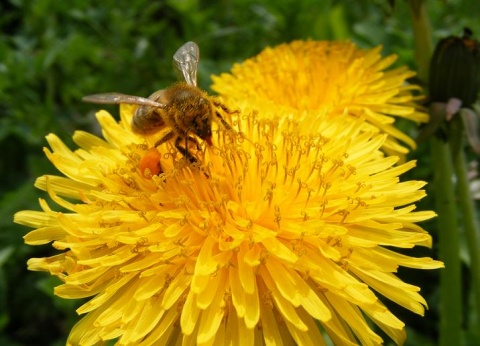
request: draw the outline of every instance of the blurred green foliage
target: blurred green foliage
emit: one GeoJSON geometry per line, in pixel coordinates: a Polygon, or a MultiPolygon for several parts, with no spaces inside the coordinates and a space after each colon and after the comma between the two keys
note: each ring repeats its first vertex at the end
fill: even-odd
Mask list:
{"type": "MultiPolygon", "coordinates": [[[[349,39],[364,47],[384,45],[384,54],[399,54],[398,64],[414,66],[413,37],[408,10],[404,1],[391,2],[382,0],[341,1],[295,0],[238,1],[220,0],[214,5],[205,0],[173,0],[120,2],[111,0],[101,1],[12,0],[0,2],[0,192],[0,345],[63,345],[71,327],[78,319],[75,309],[81,302],[66,301],[53,296],[53,287],[59,283],[47,274],[28,272],[25,267],[27,258],[53,255],[51,246],[37,247],[24,246],[22,236],[30,230],[13,224],[12,216],[16,211],[26,209],[38,210],[38,197],[47,197],[32,186],[36,177],[54,171],[42,152],[45,134],[54,132],[69,144],[73,130],[83,129],[96,133],[98,129],[93,116],[96,106],[81,103],[82,96],[94,93],[112,91],[145,96],[172,83],[175,79],[171,63],[172,55],[179,46],[190,39],[197,42],[201,49],[199,84],[208,90],[211,74],[227,71],[233,63],[255,55],[263,48],[296,39],[349,39]]],[[[433,272],[412,273],[408,271],[406,280],[420,286],[430,306],[430,310],[423,319],[387,303],[409,327],[408,344],[434,345],[437,335],[437,317],[438,309],[437,274],[433,272]]],[[[430,5],[430,16],[434,34],[437,38],[460,33],[465,25],[480,35],[478,16],[480,5],[476,0],[432,1],[430,5]]],[[[426,147],[421,146],[412,156],[419,160],[418,168],[408,178],[430,180],[432,176],[426,147]]],[[[420,209],[433,209],[433,200],[427,199],[420,204],[420,209]]],[[[425,225],[435,237],[434,221],[425,225]]],[[[419,254],[427,256],[435,255],[428,250],[421,250],[419,254]]],[[[116,107],[111,107],[112,114],[116,114],[116,107]]]]}

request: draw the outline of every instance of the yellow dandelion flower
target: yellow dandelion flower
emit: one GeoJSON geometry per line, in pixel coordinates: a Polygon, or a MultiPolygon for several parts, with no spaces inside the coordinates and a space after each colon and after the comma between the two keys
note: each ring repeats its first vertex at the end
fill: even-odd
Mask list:
{"type": "Polygon", "coordinates": [[[428,258],[415,258],[397,253],[394,249],[431,245],[431,237],[416,223],[435,216],[431,211],[415,211],[414,203],[424,196],[423,181],[399,182],[399,175],[413,167],[413,162],[395,166],[396,158],[382,156],[379,150],[387,136],[359,131],[361,120],[347,124],[339,117],[327,122],[316,118],[297,121],[287,118],[262,118],[253,113],[230,114],[226,118],[239,133],[214,128],[213,145],[199,152],[201,165],[186,163],[169,143],[159,146],[161,174],[155,175],[138,167],[152,146],[130,130],[132,107],[121,106],[122,121],[116,122],[105,110],[97,113],[105,140],[84,132],[75,132],[73,139],[80,148],[72,152],[53,134],[46,136],[51,149],[45,149],[46,155],[64,176],[44,176],[35,181],[63,211],[53,211],[44,199],[39,202],[44,211],[20,211],[14,221],[36,229],[24,236],[30,245],[52,244],[59,254],[46,258],[31,258],[28,263],[29,270],[47,271],[64,281],[54,292],[64,298],[93,298],[76,311],[85,315],[70,332],[69,345],[95,345],[113,339],[120,345],[209,344],[322,345],[328,337],[337,345],[380,344],[382,340],[371,327],[370,320],[399,344],[405,340],[404,324],[380,302],[379,294],[418,314],[423,314],[426,303],[416,287],[402,281],[395,274],[399,266],[421,269],[439,268],[443,264],[428,258]]]}
{"type": "Polygon", "coordinates": [[[230,73],[224,73],[219,76],[213,76],[212,89],[221,95],[238,101],[247,100],[249,104],[260,110],[268,111],[274,105],[277,110],[282,107],[285,112],[311,111],[330,114],[334,116],[346,112],[352,116],[365,118],[364,128],[368,131],[376,131],[389,134],[383,146],[383,150],[390,154],[406,154],[408,150],[402,142],[413,148],[417,147],[415,141],[394,126],[395,117],[401,117],[417,122],[428,122],[428,115],[414,103],[421,97],[413,95],[413,91],[419,91],[419,86],[406,84],[406,80],[416,74],[404,67],[387,70],[396,61],[396,56],[392,55],[384,58],[380,55],[381,47],[368,50],[360,49],[350,42],[310,41],[294,41],[288,44],[282,44],[274,48],[267,48],[255,57],[233,66],[230,73]]]}

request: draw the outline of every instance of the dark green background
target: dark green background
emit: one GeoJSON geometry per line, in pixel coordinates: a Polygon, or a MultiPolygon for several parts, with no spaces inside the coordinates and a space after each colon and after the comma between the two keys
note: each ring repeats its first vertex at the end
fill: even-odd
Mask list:
{"type": "MultiPolygon", "coordinates": [[[[24,245],[22,237],[30,230],[12,223],[14,212],[25,209],[38,210],[38,198],[48,196],[32,187],[36,176],[56,172],[42,153],[46,134],[54,132],[70,145],[72,132],[78,128],[99,133],[93,115],[96,106],[81,103],[81,97],[92,93],[114,91],[145,96],[174,82],[175,78],[171,63],[172,55],[179,46],[189,40],[197,41],[201,50],[199,84],[207,90],[211,82],[210,75],[228,70],[233,63],[255,55],[265,47],[297,39],[350,39],[365,49],[383,44],[385,54],[399,54],[397,65],[408,65],[414,69],[413,37],[408,8],[404,1],[391,2],[380,0],[345,1],[319,0],[218,1],[216,5],[210,5],[211,1],[176,0],[166,1],[116,1],[2,0],[0,4],[0,307],[0,345],[63,345],[71,327],[79,319],[74,310],[81,302],[58,299],[52,293],[58,281],[45,273],[27,272],[26,267],[27,258],[53,255],[54,251],[50,246],[32,247],[24,245]]],[[[422,293],[430,305],[425,317],[421,318],[391,303],[385,302],[408,325],[407,345],[435,345],[438,332],[438,271],[401,270],[400,277],[422,287],[422,293]]],[[[464,26],[470,26],[480,37],[480,2],[475,0],[438,1],[430,0],[429,11],[435,40],[453,34],[460,35],[464,26]]],[[[428,150],[424,144],[410,156],[418,160],[418,167],[404,178],[432,181],[428,150]]],[[[465,323],[476,317],[469,314],[469,282],[465,279],[465,323]]],[[[429,197],[420,203],[420,209],[433,209],[434,190],[428,186],[429,197]]],[[[423,225],[436,237],[435,220],[423,225]]],[[[435,247],[433,251],[420,249],[417,255],[436,256],[435,247]]],[[[413,135],[415,129],[403,121],[400,126],[413,135]]],[[[106,107],[117,115],[116,107],[106,107]]],[[[469,266],[465,263],[465,278],[469,266]]]]}

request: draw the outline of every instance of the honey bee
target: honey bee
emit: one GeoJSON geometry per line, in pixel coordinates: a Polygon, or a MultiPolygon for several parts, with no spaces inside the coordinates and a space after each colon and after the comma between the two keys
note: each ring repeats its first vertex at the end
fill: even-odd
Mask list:
{"type": "Polygon", "coordinates": [[[200,150],[200,146],[197,137],[212,146],[212,121],[218,121],[226,130],[232,130],[231,126],[224,120],[221,114],[222,111],[230,114],[235,113],[231,111],[213,96],[209,96],[206,92],[197,87],[197,76],[199,57],[199,48],[195,42],[187,42],[177,50],[173,57],[173,64],[184,81],[179,82],[167,88],[155,92],[147,98],[117,93],[109,93],[89,95],[81,98],[85,102],[104,104],[133,104],[139,106],[134,113],[131,124],[132,129],[135,133],[145,136],[152,135],[162,131],[160,139],[155,143],[155,147],[172,140],[176,149],[186,158],[193,163],[197,161],[191,150],[192,144],[195,149],[200,150]]]}

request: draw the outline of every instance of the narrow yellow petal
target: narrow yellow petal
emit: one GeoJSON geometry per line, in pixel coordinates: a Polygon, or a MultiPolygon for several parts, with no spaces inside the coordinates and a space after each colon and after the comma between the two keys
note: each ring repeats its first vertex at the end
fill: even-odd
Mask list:
{"type": "Polygon", "coordinates": [[[237,257],[237,261],[239,273],[240,281],[244,290],[246,294],[252,294],[255,290],[255,281],[253,269],[246,264],[243,259],[247,250],[246,245],[242,245],[238,252],[237,257]]]}
{"type": "Polygon", "coordinates": [[[275,282],[276,287],[281,294],[285,299],[289,300],[294,307],[298,307],[300,304],[300,299],[298,295],[298,290],[296,286],[294,281],[293,276],[283,265],[278,263],[275,259],[271,258],[266,261],[266,267],[268,270],[273,282],[275,282]]]}
{"type": "Polygon", "coordinates": [[[176,340],[180,340],[180,338],[176,338],[172,337],[172,334],[179,333],[179,328],[176,328],[175,325],[178,318],[179,313],[177,309],[169,309],[167,313],[162,316],[162,318],[158,324],[148,336],[144,339],[142,341],[141,345],[147,346],[154,345],[165,345],[172,344],[170,341],[171,339],[176,340]]]}
{"type": "Polygon", "coordinates": [[[246,304],[245,293],[243,289],[240,281],[238,268],[236,266],[232,266],[229,270],[229,283],[231,291],[232,297],[232,302],[235,309],[238,317],[241,318],[245,317],[245,312],[247,307],[246,304]]]}
{"type": "Polygon", "coordinates": [[[190,285],[191,281],[191,275],[179,275],[170,282],[167,289],[164,294],[164,297],[162,301],[162,309],[168,309],[172,308],[174,304],[178,302],[180,298],[187,290],[190,285]]]}
{"type": "Polygon", "coordinates": [[[223,287],[223,282],[220,281],[225,278],[224,271],[220,271],[220,272],[208,277],[208,283],[203,291],[197,293],[197,305],[200,309],[204,310],[204,309],[208,308],[213,301],[215,297],[219,295],[217,291],[224,292],[220,289],[222,285],[223,287]]]}
{"type": "Polygon", "coordinates": [[[197,299],[196,294],[190,291],[188,295],[182,310],[180,320],[181,328],[184,335],[192,335],[196,327],[198,327],[197,321],[199,317],[201,310],[197,307],[196,300],[197,299]]]}
{"type": "Polygon", "coordinates": [[[275,304],[282,316],[295,327],[295,329],[299,331],[306,332],[308,328],[298,315],[294,307],[290,303],[289,301],[285,300],[281,294],[277,292],[272,292],[272,296],[275,302],[275,304]]]}
{"type": "Polygon", "coordinates": [[[342,316],[342,317],[353,331],[363,345],[373,345],[380,344],[383,340],[369,328],[363,316],[358,308],[347,301],[334,295],[327,292],[326,296],[338,314],[342,316]]]}
{"type": "Polygon", "coordinates": [[[272,306],[269,306],[265,303],[260,304],[261,312],[261,321],[263,330],[264,340],[266,346],[270,346],[283,345],[281,335],[279,331],[279,327],[281,327],[276,319],[274,314],[272,310],[272,306]]]}
{"type": "MultiPolygon", "coordinates": [[[[203,310],[200,317],[200,321],[197,339],[197,343],[201,344],[205,343],[214,338],[217,331],[224,316],[225,312],[224,308],[222,307],[224,304],[223,295],[219,294],[215,294],[217,295],[212,295],[212,299],[208,305],[205,310],[203,310]]],[[[218,274],[218,282],[225,283],[226,276],[224,271],[218,274]]]]}
{"type": "Polygon", "coordinates": [[[128,274],[118,280],[113,284],[109,286],[106,290],[88,302],[77,309],[77,313],[80,314],[86,313],[92,311],[96,309],[107,301],[116,293],[118,288],[123,286],[136,276],[133,274],[128,274]]]}
{"type": "Polygon", "coordinates": [[[253,329],[257,324],[260,318],[260,302],[257,288],[256,283],[253,287],[254,291],[250,293],[245,292],[245,309],[244,322],[247,329],[253,329]]]}

